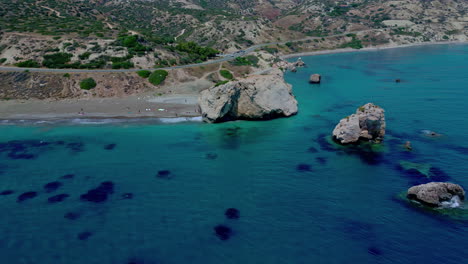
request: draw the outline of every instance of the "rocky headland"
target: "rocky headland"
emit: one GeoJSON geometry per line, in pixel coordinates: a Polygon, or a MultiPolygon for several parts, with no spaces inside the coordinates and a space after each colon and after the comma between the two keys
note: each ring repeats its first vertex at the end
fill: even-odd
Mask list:
{"type": "Polygon", "coordinates": [[[282,72],[276,68],[264,75],[254,75],[218,86],[214,86],[201,92],[199,99],[199,103],[203,119],[206,122],[215,123],[236,120],[264,120],[282,117],[292,116],[298,112],[297,102],[292,92],[291,86],[284,81],[282,72]]]}

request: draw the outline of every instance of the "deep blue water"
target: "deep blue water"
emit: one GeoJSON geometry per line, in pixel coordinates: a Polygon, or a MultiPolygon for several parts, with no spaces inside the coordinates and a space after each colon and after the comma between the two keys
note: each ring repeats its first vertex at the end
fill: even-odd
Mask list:
{"type": "Polygon", "coordinates": [[[213,125],[198,123],[162,124],[63,125],[0,125],[0,191],[12,190],[0,196],[0,263],[18,264],[133,263],[367,263],[468,263],[468,223],[421,211],[398,200],[396,196],[412,185],[429,181],[424,177],[397,169],[400,161],[429,164],[435,168],[434,178],[446,180],[468,187],[468,143],[465,139],[468,133],[468,45],[439,45],[343,54],[326,55],[303,58],[309,67],[285,75],[299,102],[299,114],[293,117],[263,122],[235,122],[213,125]],[[379,152],[367,152],[361,149],[338,149],[328,141],[336,122],[367,102],[372,102],[386,109],[388,134],[379,152]],[[227,241],[217,238],[213,228],[220,224],[230,227],[233,233],[227,241]],[[322,85],[308,85],[309,74],[322,73],[322,85]],[[227,219],[223,213],[232,206],[240,211],[239,219],[227,219]],[[423,136],[420,130],[431,130],[444,135],[434,139],[423,136]],[[415,149],[408,153],[402,146],[408,139],[415,149]],[[402,83],[393,82],[398,77],[402,83]]]}

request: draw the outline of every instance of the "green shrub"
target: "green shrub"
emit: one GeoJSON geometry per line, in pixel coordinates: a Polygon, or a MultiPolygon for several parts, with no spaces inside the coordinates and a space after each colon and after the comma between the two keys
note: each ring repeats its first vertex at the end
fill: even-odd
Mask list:
{"type": "Polygon", "coordinates": [[[43,58],[44,56],[43,66],[50,68],[65,68],[70,66],[65,65],[70,61],[73,56],[73,55],[69,53],[65,53],[61,52],[62,53],[56,53],[48,55],[44,55],[43,58]]]}
{"type": "Polygon", "coordinates": [[[128,61],[124,61],[122,62],[118,62],[112,63],[112,69],[119,69],[123,68],[125,69],[129,69],[135,66],[134,65],[132,62],[128,61]]]}
{"type": "Polygon", "coordinates": [[[92,78],[85,78],[87,79],[83,79],[80,83],[80,88],[85,90],[89,90],[95,88],[97,84],[96,83],[94,79],[92,78]]]}
{"type": "Polygon", "coordinates": [[[80,60],[84,60],[89,58],[91,54],[90,52],[85,52],[79,55],[78,56],[80,60]]]}
{"type": "Polygon", "coordinates": [[[255,55],[248,55],[250,56],[242,57],[238,57],[234,60],[230,62],[232,65],[239,66],[257,66],[257,64],[259,60],[255,55]]]}
{"type": "Polygon", "coordinates": [[[232,73],[228,70],[220,70],[220,75],[226,79],[232,80],[233,78],[233,77],[232,73]]]}
{"type": "Polygon", "coordinates": [[[0,60],[0,64],[2,64],[8,60],[5,58],[1,58],[0,60]]]}
{"type": "Polygon", "coordinates": [[[33,60],[25,60],[27,61],[23,61],[15,64],[16,66],[26,68],[37,68],[39,67],[39,63],[33,60]]]}
{"type": "Polygon", "coordinates": [[[144,78],[148,78],[151,74],[151,71],[147,70],[139,70],[141,71],[137,71],[137,73],[140,77],[144,78]]]}
{"type": "Polygon", "coordinates": [[[229,82],[229,80],[224,80],[226,81],[220,81],[215,84],[215,87],[225,84],[229,82]]]}
{"type": "Polygon", "coordinates": [[[65,73],[63,76],[63,77],[68,78],[70,77],[70,74],[69,73],[65,73]]]}
{"type": "Polygon", "coordinates": [[[149,77],[149,82],[154,85],[158,85],[162,83],[166,78],[168,74],[168,72],[164,70],[155,70],[149,77]]]}

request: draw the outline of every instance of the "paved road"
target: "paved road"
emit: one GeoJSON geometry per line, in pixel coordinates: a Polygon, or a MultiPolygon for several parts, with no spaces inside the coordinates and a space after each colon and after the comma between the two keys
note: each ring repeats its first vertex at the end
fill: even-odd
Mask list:
{"type": "MultiPolygon", "coordinates": [[[[254,45],[244,50],[239,51],[235,53],[229,54],[221,58],[200,63],[184,65],[161,68],[166,70],[188,68],[196,67],[218,63],[229,61],[246,55],[258,49],[266,46],[275,45],[283,45],[289,42],[297,42],[317,39],[321,39],[322,37],[307,37],[307,38],[278,42],[273,42],[254,45]]],[[[154,70],[154,68],[142,69],[77,69],[60,69],[38,68],[30,68],[8,67],[0,67],[0,71],[25,71],[27,70],[31,72],[46,72],[69,73],[76,73],[99,72],[107,73],[118,72],[135,72],[141,70],[154,70]]],[[[370,30],[365,30],[343,33],[324,37],[325,38],[329,38],[347,35],[378,30],[379,29],[368,29],[370,30]]]]}

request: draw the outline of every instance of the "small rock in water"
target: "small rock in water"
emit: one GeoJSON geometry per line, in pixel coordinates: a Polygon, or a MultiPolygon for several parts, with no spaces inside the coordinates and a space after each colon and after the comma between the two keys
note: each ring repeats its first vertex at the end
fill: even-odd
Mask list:
{"type": "Polygon", "coordinates": [[[47,193],[48,193],[52,192],[56,190],[63,185],[61,184],[63,183],[56,181],[52,182],[51,182],[44,185],[43,187],[47,193]]]}
{"type": "Polygon", "coordinates": [[[48,198],[48,202],[50,203],[54,203],[61,202],[66,199],[66,198],[70,196],[67,194],[57,194],[59,195],[52,196],[48,198]]]}
{"type": "Polygon", "coordinates": [[[73,174],[66,174],[62,176],[61,175],[60,179],[70,179],[74,178],[75,175],[73,174]]]}
{"type": "Polygon", "coordinates": [[[37,192],[36,192],[30,191],[32,192],[26,192],[18,196],[17,200],[18,204],[20,202],[22,202],[26,200],[31,199],[37,196],[37,192]]]}
{"type": "Polygon", "coordinates": [[[133,193],[125,193],[121,195],[122,199],[132,199],[133,197],[133,193]]]}
{"type": "Polygon", "coordinates": [[[98,187],[90,190],[85,194],[81,194],[80,199],[83,201],[87,201],[96,203],[100,203],[106,201],[108,197],[108,195],[113,193],[114,191],[114,183],[109,181],[105,181],[107,182],[102,182],[98,187]]]}
{"type": "Polygon", "coordinates": [[[15,192],[12,190],[5,190],[1,192],[0,191],[0,195],[4,196],[7,195],[13,194],[15,192]]]}
{"type": "Polygon", "coordinates": [[[230,227],[223,225],[218,225],[214,227],[215,232],[217,236],[220,240],[225,240],[229,239],[232,234],[232,231],[230,227]]]}
{"type": "Polygon", "coordinates": [[[228,208],[225,212],[225,216],[229,219],[238,219],[240,216],[240,211],[238,209],[234,208],[228,208]]]}
{"type": "Polygon", "coordinates": [[[92,234],[91,232],[85,231],[86,232],[79,233],[77,236],[78,239],[81,240],[87,240],[92,234]]]}
{"type": "Polygon", "coordinates": [[[217,158],[219,156],[215,153],[207,153],[205,156],[206,159],[213,160],[217,158]]]}
{"type": "Polygon", "coordinates": [[[64,217],[65,218],[71,220],[75,220],[79,218],[81,216],[77,213],[71,212],[69,212],[65,214],[64,217]]]}
{"type": "Polygon", "coordinates": [[[401,79],[395,79],[396,84],[397,83],[400,83],[401,81],[401,79]]]}
{"type": "Polygon", "coordinates": [[[405,146],[406,149],[410,151],[412,150],[412,146],[410,141],[406,141],[405,146]]]}
{"type": "Polygon", "coordinates": [[[372,255],[376,255],[377,256],[382,255],[382,251],[378,248],[374,246],[372,246],[368,248],[368,253],[372,255]]]}
{"type": "Polygon", "coordinates": [[[159,172],[158,170],[157,177],[159,178],[168,179],[172,178],[171,173],[169,170],[160,170],[159,172]]]}
{"type": "Polygon", "coordinates": [[[311,166],[307,164],[301,164],[297,165],[296,169],[301,172],[304,172],[311,171],[311,166]]]}
{"type": "Polygon", "coordinates": [[[116,144],[107,144],[109,145],[105,145],[104,148],[106,150],[113,150],[116,146],[116,144]]]}

